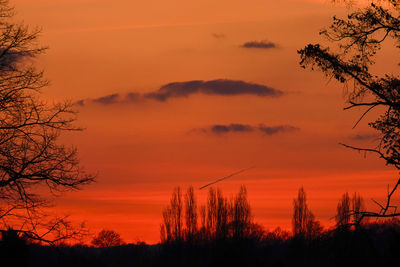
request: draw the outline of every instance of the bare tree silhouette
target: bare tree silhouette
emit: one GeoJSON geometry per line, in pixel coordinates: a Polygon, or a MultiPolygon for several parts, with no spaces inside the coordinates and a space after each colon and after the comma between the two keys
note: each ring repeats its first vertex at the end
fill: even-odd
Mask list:
{"type": "MultiPolygon", "coordinates": [[[[352,226],[358,226],[360,219],[361,214],[365,211],[364,201],[362,197],[358,193],[354,192],[353,197],[350,198],[347,191],[342,197],[337,206],[337,213],[335,217],[337,229],[348,229],[352,226]]],[[[366,220],[363,221],[366,222],[366,220]]]]}
{"type": "Polygon", "coordinates": [[[207,199],[207,231],[209,236],[215,236],[216,231],[217,219],[217,196],[214,187],[210,187],[207,199]]]}
{"type": "Polygon", "coordinates": [[[183,208],[182,195],[180,187],[176,187],[174,191],[171,199],[170,204],[172,219],[172,225],[173,235],[175,240],[183,240],[183,219],[182,221],[183,215],[183,208]]]}
{"type": "Polygon", "coordinates": [[[123,244],[124,244],[123,240],[121,239],[120,234],[112,230],[107,230],[103,229],[93,238],[92,243],[94,246],[99,247],[106,247],[119,246],[123,244]]]}
{"type": "Polygon", "coordinates": [[[173,238],[172,221],[172,212],[170,207],[168,205],[163,211],[162,213],[163,217],[163,222],[160,227],[160,234],[161,242],[163,243],[167,243],[173,241],[174,236],[173,238]]]}
{"type": "Polygon", "coordinates": [[[165,242],[178,241],[183,241],[183,219],[182,221],[183,215],[183,206],[182,195],[180,187],[176,187],[173,192],[172,196],[170,200],[170,205],[166,207],[163,211],[163,222],[161,226],[160,232],[161,240],[165,242]]]}
{"type": "Polygon", "coordinates": [[[186,194],[185,195],[185,211],[186,233],[186,237],[188,241],[192,241],[195,237],[197,233],[198,228],[197,223],[197,202],[194,194],[194,190],[192,186],[190,186],[187,190],[186,194]]]}
{"type": "Polygon", "coordinates": [[[201,223],[200,230],[200,239],[204,239],[203,240],[208,238],[207,235],[207,214],[206,207],[205,205],[201,205],[199,209],[201,223]]]}
{"type": "Polygon", "coordinates": [[[233,238],[240,239],[249,236],[251,224],[252,224],[251,211],[250,205],[247,199],[247,191],[245,187],[241,186],[239,192],[235,198],[232,207],[232,222],[233,238]]]}
{"type": "Polygon", "coordinates": [[[351,201],[348,193],[346,192],[342,197],[340,201],[337,206],[337,215],[335,216],[337,229],[338,228],[346,228],[349,226],[350,220],[350,207],[351,201]]]}
{"type": "Polygon", "coordinates": [[[221,190],[217,189],[217,209],[216,216],[217,214],[216,221],[216,228],[215,237],[219,239],[225,239],[228,237],[229,233],[229,213],[230,209],[229,208],[227,199],[222,194],[221,190]]]}
{"type": "MultiPolygon", "coordinates": [[[[365,109],[363,114],[356,123],[354,127],[373,109],[379,108],[384,111],[378,119],[368,124],[380,134],[378,144],[372,148],[355,147],[343,144],[343,146],[365,153],[374,153],[385,161],[387,165],[400,169],[400,80],[398,74],[390,73],[380,76],[372,71],[371,67],[374,63],[374,58],[385,42],[399,49],[400,35],[400,6],[398,0],[388,0],[376,1],[372,0],[369,6],[353,11],[344,19],[334,17],[332,25],[328,29],[321,32],[327,39],[337,45],[333,51],[328,47],[324,48],[319,44],[310,44],[298,51],[301,57],[300,66],[319,69],[329,77],[337,80],[341,83],[352,84],[352,88],[347,94],[348,105],[345,110],[357,108],[365,109]]],[[[400,183],[399,177],[392,189],[388,191],[385,203],[374,202],[380,207],[380,212],[372,212],[362,211],[357,218],[359,222],[368,217],[386,218],[400,215],[392,208],[391,201],[393,195],[400,183]]]]}
{"type": "Polygon", "coordinates": [[[48,85],[48,81],[43,78],[43,72],[35,69],[33,60],[40,54],[44,52],[45,48],[37,45],[40,29],[31,30],[25,25],[13,22],[13,16],[14,12],[6,0],[0,0],[0,220],[0,232],[8,231],[9,226],[30,239],[41,241],[55,242],[75,235],[79,233],[72,229],[66,218],[47,217],[41,208],[48,205],[47,201],[40,197],[38,188],[46,188],[54,193],[78,189],[82,186],[93,181],[94,176],[86,174],[79,164],[76,149],[67,147],[58,143],[58,138],[62,132],[82,130],[75,126],[76,113],[71,102],[58,103],[51,105],[40,98],[41,89],[48,85]]]}
{"type": "Polygon", "coordinates": [[[191,185],[184,196],[184,208],[180,200],[180,187],[174,189],[169,205],[163,211],[163,222],[160,227],[160,237],[162,243],[169,243],[179,241],[183,241],[183,236],[179,234],[179,227],[182,234],[185,233],[185,241],[190,242],[200,240],[224,240],[232,238],[237,240],[247,238],[261,239],[263,232],[262,227],[253,223],[250,205],[247,199],[247,189],[242,185],[236,197],[229,202],[219,189],[210,188],[207,200],[207,205],[200,205],[200,216],[201,224],[198,228],[198,218],[197,203],[193,188],[191,185]],[[185,228],[183,228],[183,223],[182,216],[179,218],[179,210],[184,209],[185,213],[185,228]]]}
{"type": "MultiPolygon", "coordinates": [[[[365,212],[365,206],[363,198],[358,193],[354,192],[353,197],[351,201],[353,214],[352,213],[353,220],[353,224],[356,224],[361,223],[361,217],[363,212],[365,212]]],[[[364,220],[362,221],[367,222],[368,220],[368,218],[364,218],[364,220]]]]}
{"type": "Polygon", "coordinates": [[[293,201],[293,210],[294,210],[293,214],[292,223],[293,235],[297,237],[308,239],[312,239],[314,237],[319,235],[322,230],[322,228],[319,222],[315,220],[315,217],[311,211],[308,207],[307,203],[306,194],[303,187],[301,187],[298,192],[298,196],[293,201]]]}

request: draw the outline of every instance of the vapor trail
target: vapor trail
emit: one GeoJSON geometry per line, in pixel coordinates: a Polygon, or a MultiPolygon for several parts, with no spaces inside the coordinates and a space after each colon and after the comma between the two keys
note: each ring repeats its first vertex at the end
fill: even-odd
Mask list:
{"type": "Polygon", "coordinates": [[[251,166],[253,167],[246,168],[238,171],[229,175],[216,180],[199,188],[199,190],[205,189],[204,188],[219,182],[223,180],[227,179],[231,177],[239,174],[255,167],[256,166],[251,166]]]}

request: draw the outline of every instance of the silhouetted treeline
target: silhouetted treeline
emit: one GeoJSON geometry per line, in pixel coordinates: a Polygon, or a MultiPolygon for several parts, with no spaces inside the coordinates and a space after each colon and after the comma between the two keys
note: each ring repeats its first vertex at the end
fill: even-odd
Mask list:
{"type": "Polygon", "coordinates": [[[398,266],[398,253],[400,249],[400,221],[393,218],[385,221],[365,222],[353,226],[358,219],[358,211],[362,211],[364,207],[362,198],[356,193],[351,197],[345,192],[337,205],[336,227],[325,231],[308,206],[305,190],[300,188],[297,197],[293,200],[292,233],[278,228],[272,231],[263,230],[262,226],[254,224],[250,205],[248,201],[246,188],[242,186],[236,196],[228,200],[219,189],[209,189],[206,204],[199,207],[193,188],[189,187],[184,194],[179,187],[174,190],[168,206],[163,210],[163,222],[161,226],[161,243],[156,245],[148,245],[144,243],[132,244],[124,244],[119,234],[112,230],[102,230],[92,239],[92,247],[84,245],[68,246],[64,245],[52,246],[44,246],[26,241],[20,233],[11,229],[3,232],[0,247],[1,266],[100,266],[239,266],[353,266],[398,266]]]}
{"type": "Polygon", "coordinates": [[[155,245],[135,244],[101,248],[82,246],[60,246],[56,247],[44,246],[17,241],[16,236],[10,237],[0,242],[2,262],[14,263],[3,266],[96,266],[102,267],[107,266],[398,266],[398,253],[400,249],[400,223],[393,220],[385,223],[371,223],[365,224],[356,230],[345,229],[325,231],[309,239],[301,237],[293,237],[287,232],[277,229],[271,232],[267,231],[262,234],[261,238],[232,239],[234,238],[205,240],[201,242],[174,242],[155,245]],[[15,253],[10,248],[17,249],[15,253]]]}
{"type": "Polygon", "coordinates": [[[183,197],[182,192],[180,187],[175,188],[171,198],[170,203],[163,211],[163,222],[161,225],[160,235],[162,243],[187,242],[196,242],[210,240],[255,238],[259,237],[260,231],[260,226],[256,225],[252,222],[252,217],[250,205],[247,199],[247,192],[245,187],[241,186],[237,195],[233,198],[229,200],[223,195],[220,189],[215,189],[211,187],[208,192],[207,202],[206,205],[202,205],[198,212],[196,195],[194,193],[193,187],[189,187],[183,197]],[[197,222],[200,217],[200,224],[197,222]]]}

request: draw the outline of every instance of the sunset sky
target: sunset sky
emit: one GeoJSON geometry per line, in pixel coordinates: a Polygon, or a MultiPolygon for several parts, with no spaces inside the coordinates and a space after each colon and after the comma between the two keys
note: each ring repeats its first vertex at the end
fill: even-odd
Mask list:
{"type": "MultiPolygon", "coordinates": [[[[339,142],[360,146],[373,146],[376,142],[376,134],[366,123],[375,119],[374,114],[368,115],[356,128],[352,128],[362,111],[344,111],[346,88],[321,74],[300,68],[297,51],[309,43],[324,42],[317,32],[330,24],[333,15],[343,16],[347,12],[344,6],[334,5],[328,0],[201,0],[147,0],[13,0],[17,20],[42,29],[40,43],[50,49],[36,61],[52,84],[45,89],[43,96],[51,101],[67,99],[74,101],[79,112],[78,125],[87,129],[83,132],[66,134],[61,142],[78,147],[82,165],[90,172],[98,174],[97,182],[78,191],[64,194],[55,201],[57,213],[69,214],[74,222],[84,221],[93,234],[104,228],[118,231],[126,242],[141,240],[151,243],[158,243],[162,209],[168,204],[173,187],[194,185],[200,204],[204,202],[208,190],[196,190],[203,185],[244,168],[256,167],[217,184],[227,197],[234,195],[242,184],[246,186],[255,221],[272,230],[278,226],[290,231],[293,200],[299,187],[304,186],[311,210],[326,227],[332,225],[337,203],[343,193],[357,191],[363,196],[368,207],[376,208],[371,200],[385,197],[387,186],[395,180],[396,173],[373,155],[364,155],[340,146],[339,142]]],[[[380,73],[397,71],[392,50],[385,47],[374,68],[380,73]]]]}

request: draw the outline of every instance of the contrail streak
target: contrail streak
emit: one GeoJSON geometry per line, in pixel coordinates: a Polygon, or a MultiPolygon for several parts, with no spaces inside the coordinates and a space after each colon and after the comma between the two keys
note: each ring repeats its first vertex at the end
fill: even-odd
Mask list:
{"type": "Polygon", "coordinates": [[[238,171],[229,175],[216,180],[199,188],[199,190],[205,189],[204,188],[219,182],[223,180],[227,179],[231,177],[239,174],[255,167],[256,166],[251,166],[253,167],[246,168],[238,171]]]}

